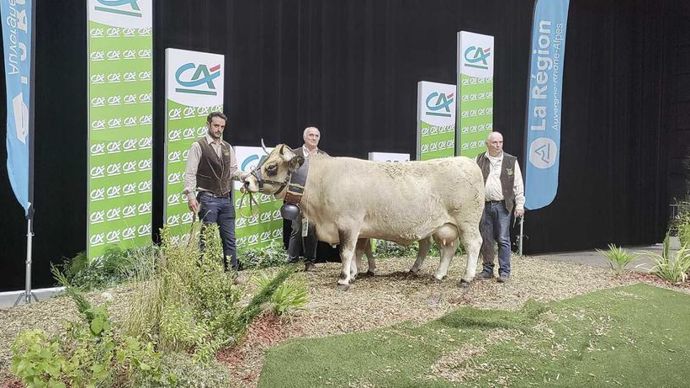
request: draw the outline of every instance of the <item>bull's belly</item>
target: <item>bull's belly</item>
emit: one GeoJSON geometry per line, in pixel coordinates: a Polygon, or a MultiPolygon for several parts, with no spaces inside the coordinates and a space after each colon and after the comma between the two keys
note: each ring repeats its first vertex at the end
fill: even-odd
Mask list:
{"type": "MultiPolygon", "coordinates": [[[[455,224],[450,218],[442,217],[431,220],[422,221],[415,223],[364,223],[353,228],[359,231],[357,238],[372,238],[390,241],[405,245],[421,240],[430,236],[444,224],[455,224]]],[[[350,227],[333,223],[317,224],[316,231],[318,240],[331,244],[336,244],[340,243],[339,229],[346,230],[351,229],[350,227]]]]}

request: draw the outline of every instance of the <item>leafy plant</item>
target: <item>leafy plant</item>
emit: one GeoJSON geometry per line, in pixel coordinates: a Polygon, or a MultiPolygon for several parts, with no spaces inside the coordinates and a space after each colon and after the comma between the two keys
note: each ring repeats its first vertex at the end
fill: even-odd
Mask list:
{"type": "MultiPolygon", "coordinates": [[[[672,228],[675,229],[676,233],[681,245],[685,245],[690,246],[690,212],[686,211],[682,211],[678,217],[674,222],[672,228]]],[[[687,209],[687,203],[686,205],[683,209],[687,209]]]]}
{"type": "Polygon", "coordinates": [[[253,269],[274,267],[286,264],[286,256],[282,241],[274,240],[268,246],[260,248],[243,248],[238,251],[238,259],[241,265],[245,269],[253,269]]]}
{"type": "Polygon", "coordinates": [[[113,332],[111,323],[105,306],[93,306],[82,293],[71,285],[57,268],[52,267],[56,280],[66,287],[66,292],[75,302],[77,308],[84,318],[82,322],[67,324],[67,335],[57,335],[49,339],[43,331],[30,330],[20,334],[12,346],[12,371],[26,384],[33,387],[98,386],[106,386],[113,385],[115,381],[123,381],[135,386],[135,380],[162,382],[160,371],[160,356],[154,349],[152,343],[142,344],[138,339],[131,337],[117,338],[113,332]]]}
{"type": "MultiPolygon", "coordinates": [[[[298,280],[293,277],[278,286],[272,296],[269,303],[272,305],[273,312],[277,315],[283,315],[289,310],[302,308],[308,303],[308,292],[307,287],[302,278],[298,280]]],[[[266,274],[263,274],[255,279],[255,283],[261,288],[266,288],[273,279],[266,274]]]]}
{"type": "Polygon", "coordinates": [[[626,251],[620,247],[613,244],[609,244],[608,247],[609,247],[608,251],[598,250],[595,250],[607,259],[611,268],[617,275],[621,275],[625,270],[627,265],[635,259],[634,255],[626,251]]]}
{"type": "MultiPolygon", "coordinates": [[[[156,254],[156,248],[152,246],[141,248],[122,249],[116,246],[108,247],[103,256],[93,260],[89,260],[83,251],[71,259],[66,260],[60,267],[65,277],[73,286],[84,290],[101,289],[130,280],[136,273],[141,279],[143,272],[143,263],[151,264],[151,258],[156,254]]],[[[149,265],[149,276],[152,269],[149,265]]]]}
{"type": "Polygon", "coordinates": [[[644,253],[653,260],[654,264],[651,270],[651,272],[660,278],[671,283],[678,284],[686,281],[688,277],[688,271],[690,271],[690,250],[687,245],[683,245],[676,253],[674,257],[670,252],[669,245],[669,235],[667,235],[663,241],[661,254],[649,252],[644,253]]]}
{"type": "Polygon", "coordinates": [[[262,305],[263,305],[271,300],[272,296],[280,286],[282,284],[287,280],[290,275],[294,273],[294,267],[289,266],[280,270],[277,275],[261,288],[244,309],[239,314],[238,318],[236,332],[243,332],[252,320],[261,313],[262,305]]]}
{"type": "Polygon", "coordinates": [[[418,243],[416,242],[406,246],[401,245],[390,241],[382,240],[376,240],[376,254],[382,257],[403,257],[416,256],[418,248],[418,243]]]}
{"type": "MultiPolygon", "coordinates": [[[[406,246],[398,244],[394,242],[382,240],[376,240],[376,254],[382,257],[414,257],[417,255],[419,248],[419,243],[415,242],[406,246]]],[[[440,257],[440,251],[436,243],[432,242],[431,246],[427,255],[427,257],[440,257]]],[[[460,255],[464,254],[464,249],[461,243],[457,245],[456,255],[460,255]]]]}
{"type": "MultiPolygon", "coordinates": [[[[157,253],[155,271],[150,278],[134,283],[135,291],[134,300],[123,326],[126,333],[132,336],[141,335],[153,339],[159,350],[167,352],[185,352],[191,354],[197,361],[210,362],[218,349],[233,343],[255,316],[252,303],[243,309],[238,305],[243,289],[233,283],[234,272],[224,272],[223,253],[217,226],[211,225],[201,231],[198,223],[193,228],[187,244],[172,243],[167,228],[162,229],[162,245],[157,253]],[[199,250],[199,240],[203,241],[204,251],[199,250]]],[[[286,279],[286,275],[267,291],[266,297],[270,298],[279,284],[286,279]]],[[[288,266],[288,274],[295,270],[288,266]]]]}
{"type": "Polygon", "coordinates": [[[51,342],[46,338],[46,334],[40,330],[29,330],[21,333],[15,340],[11,348],[13,355],[11,368],[12,372],[22,380],[25,384],[35,387],[63,387],[66,385],[61,381],[62,371],[62,367],[65,362],[59,355],[58,342],[51,342]]]}

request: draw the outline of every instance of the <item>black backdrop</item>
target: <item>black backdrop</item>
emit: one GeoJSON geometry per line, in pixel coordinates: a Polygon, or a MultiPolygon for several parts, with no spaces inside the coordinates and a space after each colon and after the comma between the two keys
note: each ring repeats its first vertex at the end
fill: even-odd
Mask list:
{"type": "MultiPolygon", "coordinates": [[[[455,33],[463,29],[495,36],[495,73],[494,126],[505,135],[505,149],[523,159],[524,128],[529,47],[533,0],[300,0],[154,0],[154,129],[156,166],[163,165],[164,49],[168,47],[222,53],[226,58],[225,109],[230,119],[226,137],[233,145],[258,145],[262,136],[268,144],[283,142],[298,146],[304,126],[315,125],[322,129],[322,147],[331,154],[364,157],[370,151],[415,153],[416,83],[421,80],[455,83],[455,33]]],[[[686,192],[681,162],[687,155],[688,112],[690,91],[690,7],[683,0],[571,0],[567,39],[563,92],[561,173],[559,192],[551,207],[526,213],[526,253],[598,248],[610,243],[645,244],[660,241],[666,229],[669,198],[686,192]]],[[[38,1],[37,20],[35,225],[34,252],[34,287],[50,285],[49,264],[74,255],[85,248],[86,222],[86,1],[38,1]]],[[[2,167],[0,171],[0,198],[6,206],[0,226],[2,240],[0,290],[23,288],[26,225],[2,167]]],[[[162,216],[162,170],[154,170],[154,220],[159,228],[162,216]]],[[[6,150],[0,146],[0,160],[6,160],[6,150]]],[[[0,117],[5,117],[5,103],[0,105],[0,117]]]]}

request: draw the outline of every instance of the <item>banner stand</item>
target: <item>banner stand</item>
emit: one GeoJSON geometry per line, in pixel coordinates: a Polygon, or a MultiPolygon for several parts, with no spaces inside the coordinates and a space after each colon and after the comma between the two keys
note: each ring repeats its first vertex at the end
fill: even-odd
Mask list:
{"type": "Polygon", "coordinates": [[[25,291],[19,295],[17,299],[14,304],[16,307],[24,297],[24,304],[30,304],[32,297],[38,303],[38,299],[35,294],[31,289],[32,265],[32,236],[33,238],[32,225],[33,211],[32,204],[30,204],[30,208],[29,215],[27,219],[27,247],[25,285],[25,291]]]}

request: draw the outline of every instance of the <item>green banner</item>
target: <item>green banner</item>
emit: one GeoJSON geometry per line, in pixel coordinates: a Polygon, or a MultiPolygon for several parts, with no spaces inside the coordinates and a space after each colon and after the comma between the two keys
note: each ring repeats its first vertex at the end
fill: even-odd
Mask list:
{"type": "Polygon", "coordinates": [[[461,92],[460,103],[458,126],[461,140],[459,144],[460,149],[458,154],[463,156],[474,157],[486,150],[485,141],[488,135],[492,131],[493,115],[493,79],[471,77],[463,74],[460,78],[459,83],[461,92]]]}
{"type": "Polygon", "coordinates": [[[456,136],[457,134],[456,154],[473,158],[486,150],[485,141],[489,133],[493,131],[493,60],[494,40],[492,36],[484,35],[461,31],[458,35],[458,95],[456,136]]]}
{"type": "Polygon", "coordinates": [[[222,111],[222,105],[209,107],[193,107],[180,104],[168,99],[166,104],[168,115],[166,123],[165,174],[166,179],[164,194],[166,201],[164,209],[164,220],[170,231],[170,240],[173,244],[179,241],[184,243],[188,241],[191,225],[194,220],[193,213],[189,210],[186,197],[183,193],[184,187],[184,175],[188,154],[192,144],[207,133],[205,122],[208,114],[213,111],[222,111]]]}
{"type": "Polygon", "coordinates": [[[151,1],[140,1],[114,6],[104,0],[89,0],[88,17],[88,123],[88,149],[87,256],[91,259],[101,256],[109,245],[124,248],[151,244],[152,176],[152,46],[151,1]]]}

